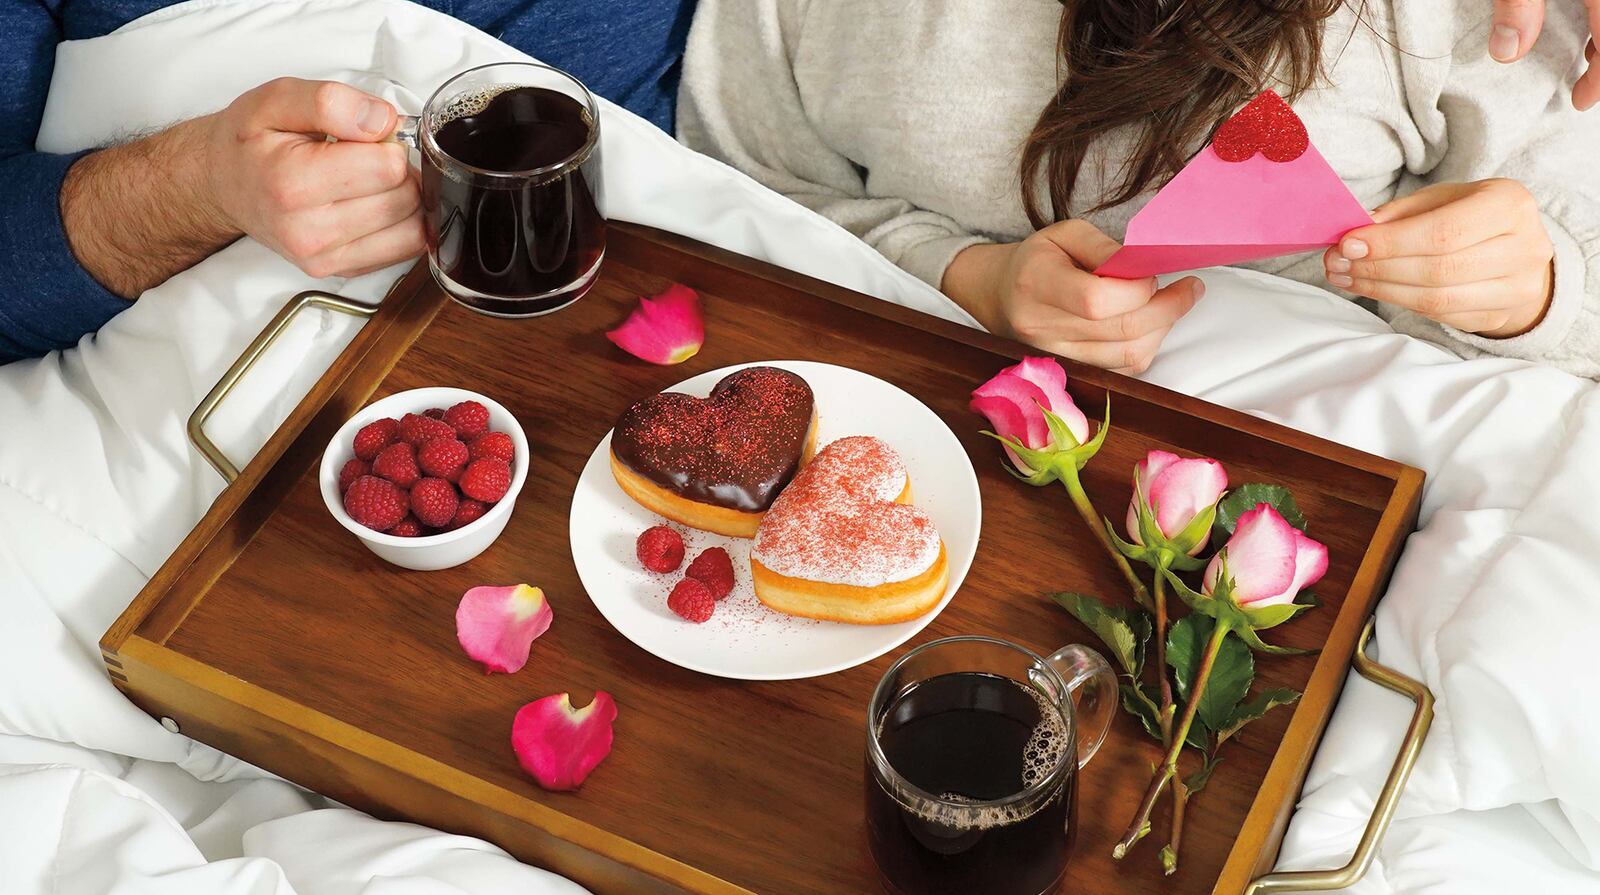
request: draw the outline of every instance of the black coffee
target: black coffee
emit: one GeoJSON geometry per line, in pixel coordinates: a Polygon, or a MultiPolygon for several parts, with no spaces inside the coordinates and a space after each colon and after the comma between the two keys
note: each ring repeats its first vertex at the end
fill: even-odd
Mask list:
{"type": "Polygon", "coordinates": [[[464,96],[453,101],[442,113],[432,139],[449,158],[423,152],[422,187],[427,234],[439,271],[460,289],[449,290],[458,301],[493,313],[523,315],[552,310],[582,295],[580,288],[541,298],[532,298],[574,285],[594,267],[603,252],[606,224],[599,211],[600,153],[589,111],[581,102],[558,91],[535,87],[515,87],[498,92],[464,96]],[[589,146],[581,163],[558,174],[490,178],[451,162],[498,172],[522,172],[562,163],[589,146]]]}
{"type": "Polygon", "coordinates": [[[914,685],[891,705],[882,719],[878,738],[890,765],[904,778],[926,792],[959,802],[988,802],[1014,795],[1043,777],[1047,795],[1010,809],[983,807],[953,813],[925,803],[914,811],[891,795],[869,765],[867,776],[867,818],[872,848],[890,891],[903,895],[1037,895],[1054,890],[1064,872],[1074,826],[1075,766],[1069,759],[1065,773],[1051,776],[1061,754],[1073,750],[1059,721],[1031,691],[1009,678],[980,673],[956,673],[934,677],[914,685]]]}

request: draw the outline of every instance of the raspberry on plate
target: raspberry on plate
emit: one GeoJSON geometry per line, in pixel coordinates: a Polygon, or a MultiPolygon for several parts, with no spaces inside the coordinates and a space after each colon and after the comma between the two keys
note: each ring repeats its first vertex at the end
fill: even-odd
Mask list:
{"type": "Polygon", "coordinates": [[[690,563],[685,572],[687,577],[702,582],[715,598],[720,601],[730,594],[735,582],[733,567],[727,551],[720,547],[712,547],[703,551],[690,563]]]}
{"type": "Polygon", "coordinates": [[[410,509],[420,523],[431,527],[440,528],[450,524],[458,508],[458,497],[454,486],[443,478],[429,478],[420,479],[410,491],[410,509]]]}
{"type": "Polygon", "coordinates": [[[426,441],[437,438],[456,438],[455,429],[441,420],[437,420],[421,415],[408,413],[402,417],[399,423],[400,438],[415,446],[419,447],[426,441]]]}
{"type": "Polygon", "coordinates": [[[371,467],[371,473],[384,478],[403,488],[409,488],[416,484],[421,475],[414,448],[407,442],[398,442],[383,449],[373,461],[371,467]]]}
{"type": "Polygon", "coordinates": [[[452,434],[447,438],[441,437],[427,441],[420,446],[417,453],[417,462],[424,474],[454,482],[468,462],[468,448],[452,434]]]}
{"type": "Polygon", "coordinates": [[[437,420],[444,420],[445,416],[445,410],[441,408],[431,408],[425,411],[424,411],[422,415],[437,420]]]}
{"type": "Polygon", "coordinates": [[[709,589],[701,582],[693,578],[684,578],[672,590],[667,601],[668,608],[676,614],[688,621],[696,624],[703,623],[711,618],[715,610],[716,600],[709,589]]]}
{"type": "Polygon", "coordinates": [[[674,571],[680,566],[685,554],[685,546],[680,533],[666,526],[658,525],[645,530],[636,540],[636,555],[640,562],[646,569],[654,572],[663,573],[674,571]]]}
{"type": "Polygon", "coordinates": [[[452,426],[456,434],[464,441],[469,441],[487,432],[489,424],[489,414],[487,408],[480,402],[469,400],[455,404],[446,411],[442,420],[452,426]]]}
{"type": "Polygon", "coordinates": [[[488,511],[488,506],[483,502],[469,498],[464,498],[459,501],[455,514],[446,527],[447,530],[455,530],[471,523],[482,517],[488,511]]]}
{"type": "Polygon", "coordinates": [[[341,468],[338,478],[338,491],[342,495],[356,479],[369,473],[370,469],[367,463],[358,458],[352,458],[341,468]]]}
{"type": "Polygon", "coordinates": [[[490,503],[494,503],[504,497],[510,487],[511,473],[509,463],[495,458],[484,458],[471,461],[461,475],[458,483],[464,496],[490,503]]]}
{"type": "Polygon", "coordinates": [[[424,533],[421,525],[415,517],[408,515],[399,523],[385,533],[400,537],[420,537],[424,533]]]}
{"type": "Polygon", "coordinates": [[[358,523],[376,531],[385,531],[400,523],[406,515],[409,504],[406,493],[393,483],[372,474],[356,478],[344,495],[343,504],[346,512],[358,523]]]}
{"type": "Polygon", "coordinates": [[[367,424],[358,431],[353,440],[353,449],[357,458],[370,463],[381,450],[400,438],[400,423],[391,418],[383,418],[367,424]]]}
{"type": "Polygon", "coordinates": [[[473,460],[489,457],[500,459],[509,464],[514,462],[515,454],[514,443],[508,434],[501,432],[489,432],[469,442],[469,457],[473,460]]]}

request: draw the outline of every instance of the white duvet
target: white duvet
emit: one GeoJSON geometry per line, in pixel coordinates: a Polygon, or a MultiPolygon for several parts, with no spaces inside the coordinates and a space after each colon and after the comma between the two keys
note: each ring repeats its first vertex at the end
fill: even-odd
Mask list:
{"type": "MultiPolygon", "coordinates": [[[[0,893],[267,895],[581,892],[483,842],[375,819],[337,806],[165,729],[122,699],[101,671],[97,639],[221,491],[222,483],[184,440],[184,419],[246,343],[291,294],[314,284],[260,246],[246,240],[151,292],[75,351],[0,368],[0,835],[0,893]]],[[[1422,518],[1379,610],[1380,658],[1434,688],[1439,716],[1378,864],[1359,891],[1374,893],[1600,892],[1599,716],[1590,693],[1600,622],[1600,407],[1591,382],[1509,360],[1462,361],[1393,333],[1378,319],[1319,290],[1243,271],[1207,271],[1208,297],[1173,333],[1149,380],[1425,468],[1430,477],[1422,518]]],[[[61,46],[40,149],[75,150],[219,107],[241,91],[275,75],[338,78],[384,94],[412,113],[432,88],[461,67],[521,55],[459,22],[398,0],[191,1],[99,38],[61,46]]],[[[602,114],[609,214],[686,234],[965,323],[959,309],[834,226],[716,163],[689,153],[640,120],[608,105],[602,114]]],[[[1284,867],[1333,866],[1352,849],[1410,711],[1407,702],[1352,676],[1309,781],[1285,848],[1284,867]]],[[[333,317],[301,321],[212,422],[215,438],[242,466],[352,335],[351,323],[333,317]]],[[[398,270],[317,286],[376,300],[398,270]]]]}

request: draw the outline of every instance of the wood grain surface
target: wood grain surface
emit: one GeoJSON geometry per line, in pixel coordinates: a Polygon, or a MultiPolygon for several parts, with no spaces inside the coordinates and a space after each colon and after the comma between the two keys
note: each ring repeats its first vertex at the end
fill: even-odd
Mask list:
{"type": "MultiPolygon", "coordinates": [[[[664,233],[615,225],[599,285],[574,307],[534,321],[484,318],[445,300],[421,269],[410,274],[278,434],[226,492],[101,643],[114,681],[147,711],[176,719],[185,732],[354,807],[488,838],[527,860],[573,876],[601,893],[672,892],[840,895],[880,891],[863,832],[864,709],[879,674],[904,649],[943,635],[982,633],[1008,638],[1043,652],[1092,637],[1043,595],[1066,588],[1125,600],[1120,580],[1057,488],[1033,489],[1002,472],[999,451],[966,406],[970,390],[1022,353],[1021,346],[664,233]],[[822,360],[872,373],[916,395],[945,420],[974,458],[983,497],[983,534],[969,578],[948,608],[906,648],[849,671],[804,681],[751,683],[714,679],[664,663],[615,633],[586,598],[570,558],[567,512],[578,474],[596,443],[628,404],[696,373],[743,361],[822,360]],[[316,486],[315,463],[332,432],[355,408],[387,393],[434,384],[473,388],[507,405],[526,429],[535,459],[507,531],[488,552],[460,568],[422,574],[384,565],[327,515],[316,486]],[[615,750],[577,794],[546,794],[519,770],[508,744],[512,716],[528,700],[566,690],[582,705],[596,688],[611,691],[620,706],[615,750]],[[467,587],[525,581],[545,588],[557,618],[520,674],[487,676],[456,645],[452,613],[467,587]],[[653,367],[625,356],[602,337],[634,301],[677,280],[702,292],[708,337],[702,353],[680,367],[653,367]]],[[[1110,391],[1114,430],[1084,479],[1099,509],[1119,520],[1129,498],[1131,465],[1153,447],[1219,457],[1235,482],[1272,481],[1289,486],[1332,555],[1319,609],[1273,632],[1277,641],[1322,652],[1260,661],[1257,686],[1306,689],[1306,699],[1249,727],[1230,744],[1210,787],[1191,805],[1181,872],[1163,880],[1156,858],[1166,822],[1124,863],[1108,857],[1159,751],[1124,715],[1082,780],[1078,842],[1063,892],[1237,892],[1268,867],[1341,684],[1358,633],[1414,520],[1422,476],[1415,470],[1127,378],[1068,364],[1072,392],[1094,417],[1110,391]]]]}

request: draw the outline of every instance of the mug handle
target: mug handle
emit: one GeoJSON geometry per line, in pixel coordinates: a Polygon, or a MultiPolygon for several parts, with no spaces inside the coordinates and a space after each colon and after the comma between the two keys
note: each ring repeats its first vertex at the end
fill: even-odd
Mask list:
{"type": "Polygon", "coordinates": [[[1066,683],[1068,690],[1067,696],[1073,706],[1079,769],[1088,764],[1105,740],[1119,703],[1117,678],[1109,663],[1096,651],[1077,643],[1064,647],[1047,658],[1048,663],[1066,683]]]}
{"type": "Polygon", "coordinates": [[[419,149],[418,137],[421,118],[415,115],[399,114],[396,126],[391,133],[383,142],[392,142],[401,144],[411,149],[419,149]]]}

